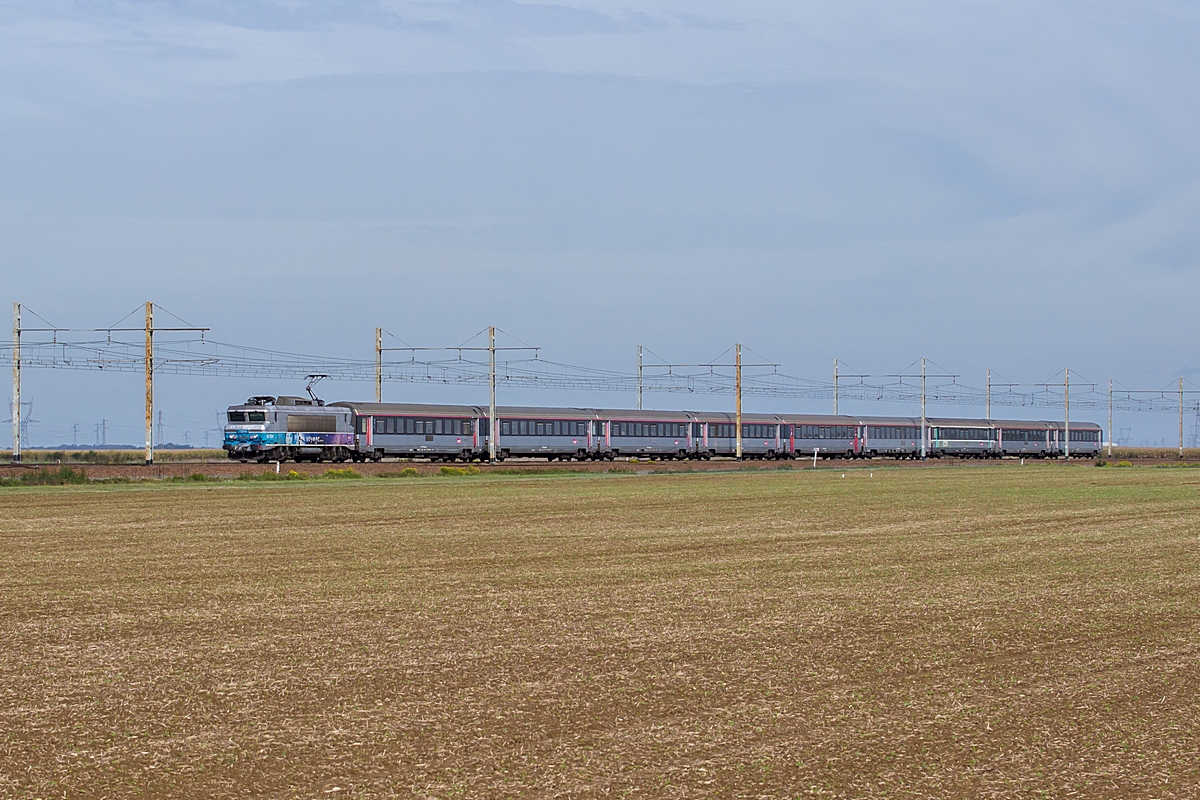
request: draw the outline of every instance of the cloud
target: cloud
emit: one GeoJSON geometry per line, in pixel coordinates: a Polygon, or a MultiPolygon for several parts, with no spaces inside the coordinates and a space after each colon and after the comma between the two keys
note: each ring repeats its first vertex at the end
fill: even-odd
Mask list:
{"type": "Polygon", "coordinates": [[[370,340],[370,327],[399,317],[418,330],[443,330],[446,321],[497,322],[557,347],[564,361],[619,361],[637,340],[701,357],[738,340],[776,343],[767,355],[817,375],[836,354],[865,369],[894,367],[922,352],[966,373],[996,367],[1013,379],[1040,378],[1067,362],[1087,373],[1125,375],[1127,384],[1187,362],[1189,301],[1200,288],[1200,246],[1190,224],[1200,209],[1200,168],[1195,91],[1200,22],[1193,5],[1167,2],[720,2],[543,2],[369,2],[3,3],[0,8],[0,248],[16,299],[69,316],[155,299],[248,341],[284,346],[284,325],[256,314],[253,292],[227,292],[248,279],[317,295],[351,286],[357,311],[297,327],[289,334],[338,353],[370,340]]]}

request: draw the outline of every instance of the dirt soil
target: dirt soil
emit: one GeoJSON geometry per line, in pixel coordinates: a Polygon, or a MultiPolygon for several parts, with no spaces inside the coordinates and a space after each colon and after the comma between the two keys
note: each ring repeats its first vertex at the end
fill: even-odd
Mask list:
{"type": "MultiPolygon", "coordinates": [[[[395,477],[404,469],[415,469],[421,475],[437,475],[443,467],[473,467],[483,473],[514,474],[710,472],[796,470],[891,469],[895,468],[922,469],[944,467],[1019,466],[1023,463],[1018,459],[991,460],[942,458],[925,461],[886,459],[820,459],[814,469],[812,460],[745,460],[740,462],[730,458],[718,458],[707,461],[631,459],[623,459],[610,462],[566,462],[523,458],[508,460],[495,465],[454,463],[449,465],[425,460],[388,460],[377,463],[288,462],[279,465],[278,470],[284,474],[293,470],[304,476],[319,476],[331,469],[351,468],[365,476],[395,477]]],[[[149,466],[142,464],[69,464],[74,469],[83,470],[89,478],[100,479],[160,480],[197,474],[219,479],[277,472],[276,464],[245,463],[222,459],[213,461],[157,463],[149,466]]],[[[62,466],[55,464],[0,465],[0,478],[16,477],[34,470],[56,471],[62,466]]],[[[1159,460],[1139,460],[1131,466],[1155,466],[1165,463],[1159,460]]],[[[1071,466],[1093,465],[1092,459],[1070,461],[1071,466]]],[[[1031,459],[1030,465],[1041,463],[1031,459]]]]}
{"type": "Polygon", "coordinates": [[[8,488],[0,497],[0,796],[29,797],[611,797],[1195,797],[1200,789],[1200,483],[1193,470],[1037,467],[1029,468],[788,472],[665,475],[491,476],[265,483],[8,488]]]}

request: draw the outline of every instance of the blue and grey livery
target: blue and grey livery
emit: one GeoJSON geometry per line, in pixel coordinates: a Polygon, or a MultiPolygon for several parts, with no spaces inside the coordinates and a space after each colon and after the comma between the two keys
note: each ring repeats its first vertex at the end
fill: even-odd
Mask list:
{"type": "Polygon", "coordinates": [[[223,446],[231,458],[247,461],[324,460],[340,462],[355,458],[355,441],[352,412],[348,408],[324,405],[320,400],[297,397],[254,396],[243,405],[228,407],[223,446]]]}

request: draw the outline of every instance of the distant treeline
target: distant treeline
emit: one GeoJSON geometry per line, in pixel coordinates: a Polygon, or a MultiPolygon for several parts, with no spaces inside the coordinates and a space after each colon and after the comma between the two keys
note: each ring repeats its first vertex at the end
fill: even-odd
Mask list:
{"type": "MultiPolygon", "coordinates": [[[[144,449],[39,450],[22,450],[22,463],[41,464],[71,463],[92,464],[124,464],[144,462],[144,449]]],[[[207,449],[165,450],[156,448],[154,456],[156,462],[172,462],[203,461],[226,458],[225,452],[220,449],[207,449]]],[[[0,461],[11,461],[11,451],[0,451],[0,461]]]]}

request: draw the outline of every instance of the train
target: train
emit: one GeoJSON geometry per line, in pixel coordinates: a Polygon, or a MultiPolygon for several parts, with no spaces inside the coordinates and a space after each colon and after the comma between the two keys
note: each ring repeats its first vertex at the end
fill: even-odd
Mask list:
{"type": "MultiPolygon", "coordinates": [[[[482,406],[338,401],[327,403],[315,397],[261,396],[228,408],[223,447],[231,459],[243,461],[380,461],[387,458],[466,462],[490,458],[488,407],[482,406]]],[[[920,418],[837,415],[743,413],[741,457],[749,459],[820,459],[920,458],[923,435],[926,457],[1023,458],[1096,457],[1104,437],[1100,426],[1090,422],[1070,422],[952,418],[920,418]]],[[[737,420],[734,414],[719,412],[497,406],[497,459],[538,458],[568,461],[643,458],[669,460],[732,457],[737,456],[737,420]]]]}

